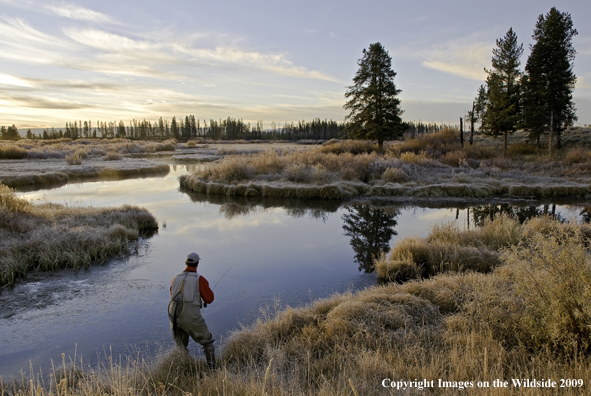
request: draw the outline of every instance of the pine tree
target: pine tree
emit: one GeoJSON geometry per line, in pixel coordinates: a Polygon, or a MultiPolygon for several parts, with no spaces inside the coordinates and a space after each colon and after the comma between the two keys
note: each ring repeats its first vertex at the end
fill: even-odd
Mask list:
{"type": "Polygon", "coordinates": [[[402,120],[400,116],[404,112],[400,108],[400,100],[398,96],[402,90],[397,89],[393,80],[396,75],[391,66],[391,58],[383,46],[379,42],[370,45],[369,50],[363,49],[363,58],[358,60],[359,68],[353,80],[354,84],[348,87],[345,96],[348,100],[343,107],[351,112],[345,118],[350,121],[348,137],[367,139],[377,139],[380,152],[383,148],[384,139],[400,137],[402,133],[402,120]]]}
{"type": "Polygon", "coordinates": [[[550,130],[550,142],[554,132],[557,137],[557,146],[561,147],[561,133],[577,119],[572,94],[577,79],[573,71],[573,63],[576,53],[572,43],[573,37],[579,33],[574,28],[570,14],[560,12],[554,6],[546,16],[540,14],[533,35],[536,44],[530,45],[531,53],[526,63],[525,74],[522,80],[524,88],[522,97],[523,107],[523,119],[524,127],[529,133],[531,139],[535,139],[539,143],[540,135],[546,130],[550,130]]]}
{"type": "Polygon", "coordinates": [[[496,40],[497,48],[493,49],[492,70],[485,69],[488,75],[486,82],[486,88],[480,87],[478,94],[477,102],[479,106],[483,132],[494,136],[504,135],[504,152],[506,155],[508,135],[516,130],[521,118],[521,111],[519,103],[521,89],[520,85],[521,73],[518,68],[520,64],[519,59],[523,52],[523,45],[517,45],[517,37],[511,27],[504,37],[496,40]],[[486,94],[486,99],[482,98],[486,94]]]}

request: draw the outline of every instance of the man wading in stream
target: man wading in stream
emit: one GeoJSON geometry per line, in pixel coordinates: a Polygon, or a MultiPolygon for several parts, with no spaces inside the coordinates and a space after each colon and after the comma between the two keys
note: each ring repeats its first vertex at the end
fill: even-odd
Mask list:
{"type": "Polygon", "coordinates": [[[214,300],[214,295],[207,280],[196,272],[200,259],[198,254],[192,253],[187,256],[185,270],[174,277],[171,283],[170,292],[172,298],[168,310],[174,339],[178,346],[188,352],[189,335],[196,342],[202,345],[209,369],[215,369],[214,339],[209,331],[200,311],[214,300]]]}

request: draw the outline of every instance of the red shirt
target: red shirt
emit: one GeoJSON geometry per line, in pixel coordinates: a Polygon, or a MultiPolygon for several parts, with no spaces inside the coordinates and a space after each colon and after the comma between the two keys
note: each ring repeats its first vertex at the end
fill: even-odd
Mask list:
{"type": "MultiPolygon", "coordinates": [[[[201,297],[204,302],[208,304],[212,303],[214,300],[214,295],[213,291],[209,288],[209,283],[203,276],[199,276],[199,289],[201,297]]],[[[195,267],[186,266],[185,272],[197,272],[195,267]]],[[[172,292],[172,281],[171,283],[171,294],[172,292]]]]}

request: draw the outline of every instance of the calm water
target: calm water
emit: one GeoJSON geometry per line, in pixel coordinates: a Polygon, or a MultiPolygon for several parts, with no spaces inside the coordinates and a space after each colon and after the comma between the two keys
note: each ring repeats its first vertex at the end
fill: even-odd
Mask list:
{"type": "MultiPolygon", "coordinates": [[[[20,375],[20,370],[49,373],[52,359],[58,366],[64,353],[90,364],[111,351],[113,356],[137,354],[138,350],[152,354],[173,347],[166,310],[169,300],[169,284],[173,276],[184,269],[184,258],[195,250],[202,258],[198,271],[214,286],[227,270],[232,268],[214,290],[216,300],[202,312],[215,338],[218,351],[233,331],[252,324],[264,310],[272,311],[278,307],[304,305],[315,299],[348,290],[357,290],[376,283],[376,275],[363,271],[376,251],[392,246],[400,239],[410,235],[425,236],[430,226],[447,219],[470,227],[493,212],[503,209],[525,216],[548,210],[564,218],[579,217],[584,205],[536,206],[519,207],[484,205],[469,210],[465,204],[462,209],[397,205],[384,207],[317,202],[302,204],[291,201],[263,201],[233,200],[224,197],[210,198],[180,191],[177,176],[187,171],[185,167],[177,166],[165,177],[64,185],[55,189],[23,193],[29,200],[96,206],[128,204],[144,206],[158,219],[160,226],[158,234],[141,242],[137,252],[79,272],[66,271],[30,276],[11,290],[0,292],[0,375],[5,379],[20,375]]],[[[201,348],[190,342],[192,354],[201,355],[201,348]]]]}

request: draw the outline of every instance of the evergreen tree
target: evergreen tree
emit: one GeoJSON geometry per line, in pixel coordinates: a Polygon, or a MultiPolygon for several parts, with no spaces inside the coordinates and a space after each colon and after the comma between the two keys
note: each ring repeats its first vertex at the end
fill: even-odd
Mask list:
{"type": "Polygon", "coordinates": [[[177,123],[176,118],[174,115],[171,121],[170,131],[172,135],[175,139],[180,140],[180,136],[179,127],[177,123]]]}
{"type": "Polygon", "coordinates": [[[521,112],[519,102],[521,89],[520,84],[521,73],[518,68],[520,64],[519,59],[523,52],[523,45],[518,45],[516,36],[511,27],[504,37],[496,40],[497,48],[493,49],[492,70],[485,69],[488,75],[486,82],[486,88],[484,93],[480,87],[477,101],[480,100],[480,105],[485,107],[481,111],[482,127],[484,132],[495,136],[504,135],[504,153],[506,154],[507,147],[508,133],[514,133],[521,118],[521,112]],[[486,95],[486,100],[481,99],[481,95],[486,95]]]}
{"type": "Polygon", "coordinates": [[[393,81],[396,74],[391,67],[391,58],[383,46],[379,42],[370,45],[369,50],[363,49],[363,58],[358,60],[359,68],[353,80],[354,84],[348,87],[345,96],[348,100],[343,107],[351,112],[345,117],[350,121],[349,130],[349,137],[365,139],[377,139],[380,151],[382,151],[384,139],[401,137],[403,124],[400,116],[403,112],[400,108],[400,100],[398,96],[402,90],[397,89],[393,81]]]}
{"type": "Polygon", "coordinates": [[[573,71],[573,63],[576,53],[572,43],[573,37],[579,33],[574,28],[570,14],[560,12],[554,6],[546,16],[540,14],[533,35],[536,44],[530,45],[531,53],[527,61],[523,81],[523,119],[524,127],[529,133],[531,138],[536,140],[539,147],[539,139],[544,130],[550,130],[550,142],[554,132],[557,137],[557,146],[561,147],[561,133],[577,119],[572,94],[577,79],[573,71]]]}

